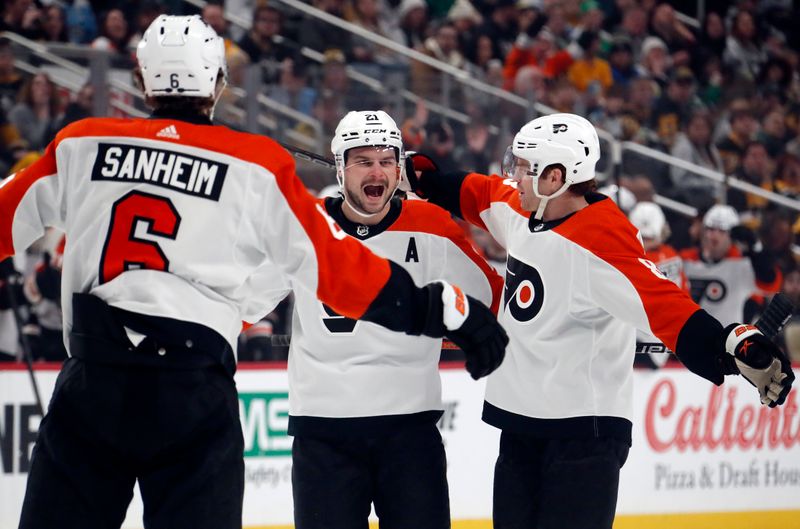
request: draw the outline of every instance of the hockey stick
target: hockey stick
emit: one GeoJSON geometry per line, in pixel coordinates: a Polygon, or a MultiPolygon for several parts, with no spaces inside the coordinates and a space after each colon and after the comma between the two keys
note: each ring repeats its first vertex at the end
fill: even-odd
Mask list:
{"type": "Polygon", "coordinates": [[[279,144],[297,158],[328,169],[336,169],[335,162],[331,160],[312,152],[292,145],[281,142],[279,144]]]}
{"type": "Polygon", "coordinates": [[[22,350],[38,410],[41,416],[44,417],[44,409],[34,372],[32,360],[32,351],[28,337],[24,331],[24,322],[20,311],[20,307],[14,290],[16,286],[22,286],[22,276],[18,274],[11,274],[8,278],[9,287],[8,289],[8,296],[12,311],[18,330],[19,340],[22,350]]]}
{"type": "MultiPolygon", "coordinates": [[[[784,294],[778,292],[772,299],[760,317],[758,321],[754,324],[768,339],[773,340],[792,316],[794,310],[794,306],[784,294]]],[[[673,353],[665,345],[659,342],[636,342],[636,354],[653,353],[673,353]]]]}

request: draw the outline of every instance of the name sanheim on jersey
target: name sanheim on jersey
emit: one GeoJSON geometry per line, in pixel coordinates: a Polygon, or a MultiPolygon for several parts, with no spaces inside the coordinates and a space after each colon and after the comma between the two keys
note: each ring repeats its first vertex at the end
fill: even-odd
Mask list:
{"type": "MultiPolygon", "coordinates": [[[[142,120],[91,118],[64,127],[35,164],[0,182],[0,257],[23,251],[50,226],[67,232],[62,275],[62,298],[69,301],[73,292],[90,293],[114,307],[137,313],[194,322],[218,332],[234,349],[243,321],[257,321],[281,300],[291,277],[296,288],[335,304],[338,312],[354,317],[362,317],[392,276],[391,264],[369,253],[363,245],[336,231],[335,223],[306,191],[296,174],[293,158],[270,138],[246,134],[184,117],[142,120]]],[[[71,331],[72,303],[64,303],[65,335],[71,331]]]]}

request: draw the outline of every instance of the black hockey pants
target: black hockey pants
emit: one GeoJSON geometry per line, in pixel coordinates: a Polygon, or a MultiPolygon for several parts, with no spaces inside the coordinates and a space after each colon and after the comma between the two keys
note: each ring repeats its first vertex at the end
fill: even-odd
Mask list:
{"type": "Polygon", "coordinates": [[[295,437],[292,450],[293,460],[292,478],[296,529],[367,529],[371,503],[374,503],[380,529],[446,529],[450,527],[449,501],[444,448],[440,434],[435,424],[426,423],[403,427],[392,433],[370,439],[359,438],[326,440],[309,437],[295,437]]]}
{"type": "Polygon", "coordinates": [[[168,331],[155,329],[168,322],[160,321],[146,329],[146,318],[117,311],[94,299],[76,300],[71,357],[66,361],[57,380],[47,413],[42,422],[34,449],[20,524],[20,529],[118,529],[123,522],[137,479],[144,504],[144,527],[148,529],[240,529],[244,483],[243,444],[232,366],[228,360],[220,361],[230,349],[222,337],[204,327],[178,322],[168,331]],[[135,349],[122,335],[122,324],[149,336],[135,349]]]}
{"type": "Polygon", "coordinates": [[[611,529],[615,514],[620,470],[627,457],[629,448],[626,442],[612,438],[566,439],[545,439],[502,431],[500,449],[495,468],[493,513],[494,529],[611,529]]]}

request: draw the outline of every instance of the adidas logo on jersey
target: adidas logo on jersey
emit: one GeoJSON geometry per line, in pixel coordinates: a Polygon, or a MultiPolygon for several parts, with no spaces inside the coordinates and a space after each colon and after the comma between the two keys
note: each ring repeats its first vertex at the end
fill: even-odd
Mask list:
{"type": "Polygon", "coordinates": [[[180,135],[179,135],[175,126],[171,125],[164,128],[157,133],[155,137],[159,137],[173,139],[180,139],[180,135]]]}

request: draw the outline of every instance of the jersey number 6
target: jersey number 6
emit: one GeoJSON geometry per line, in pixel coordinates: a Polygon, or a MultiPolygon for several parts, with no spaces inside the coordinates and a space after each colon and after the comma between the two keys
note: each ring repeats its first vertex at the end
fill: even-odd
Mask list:
{"type": "Polygon", "coordinates": [[[136,237],[137,226],[146,225],[147,234],[172,240],[176,238],[181,218],[171,201],[167,198],[136,191],[132,191],[115,202],[111,214],[111,219],[100,262],[100,284],[105,283],[113,279],[126,270],[133,269],[168,270],[169,260],[156,242],[136,237]]]}

